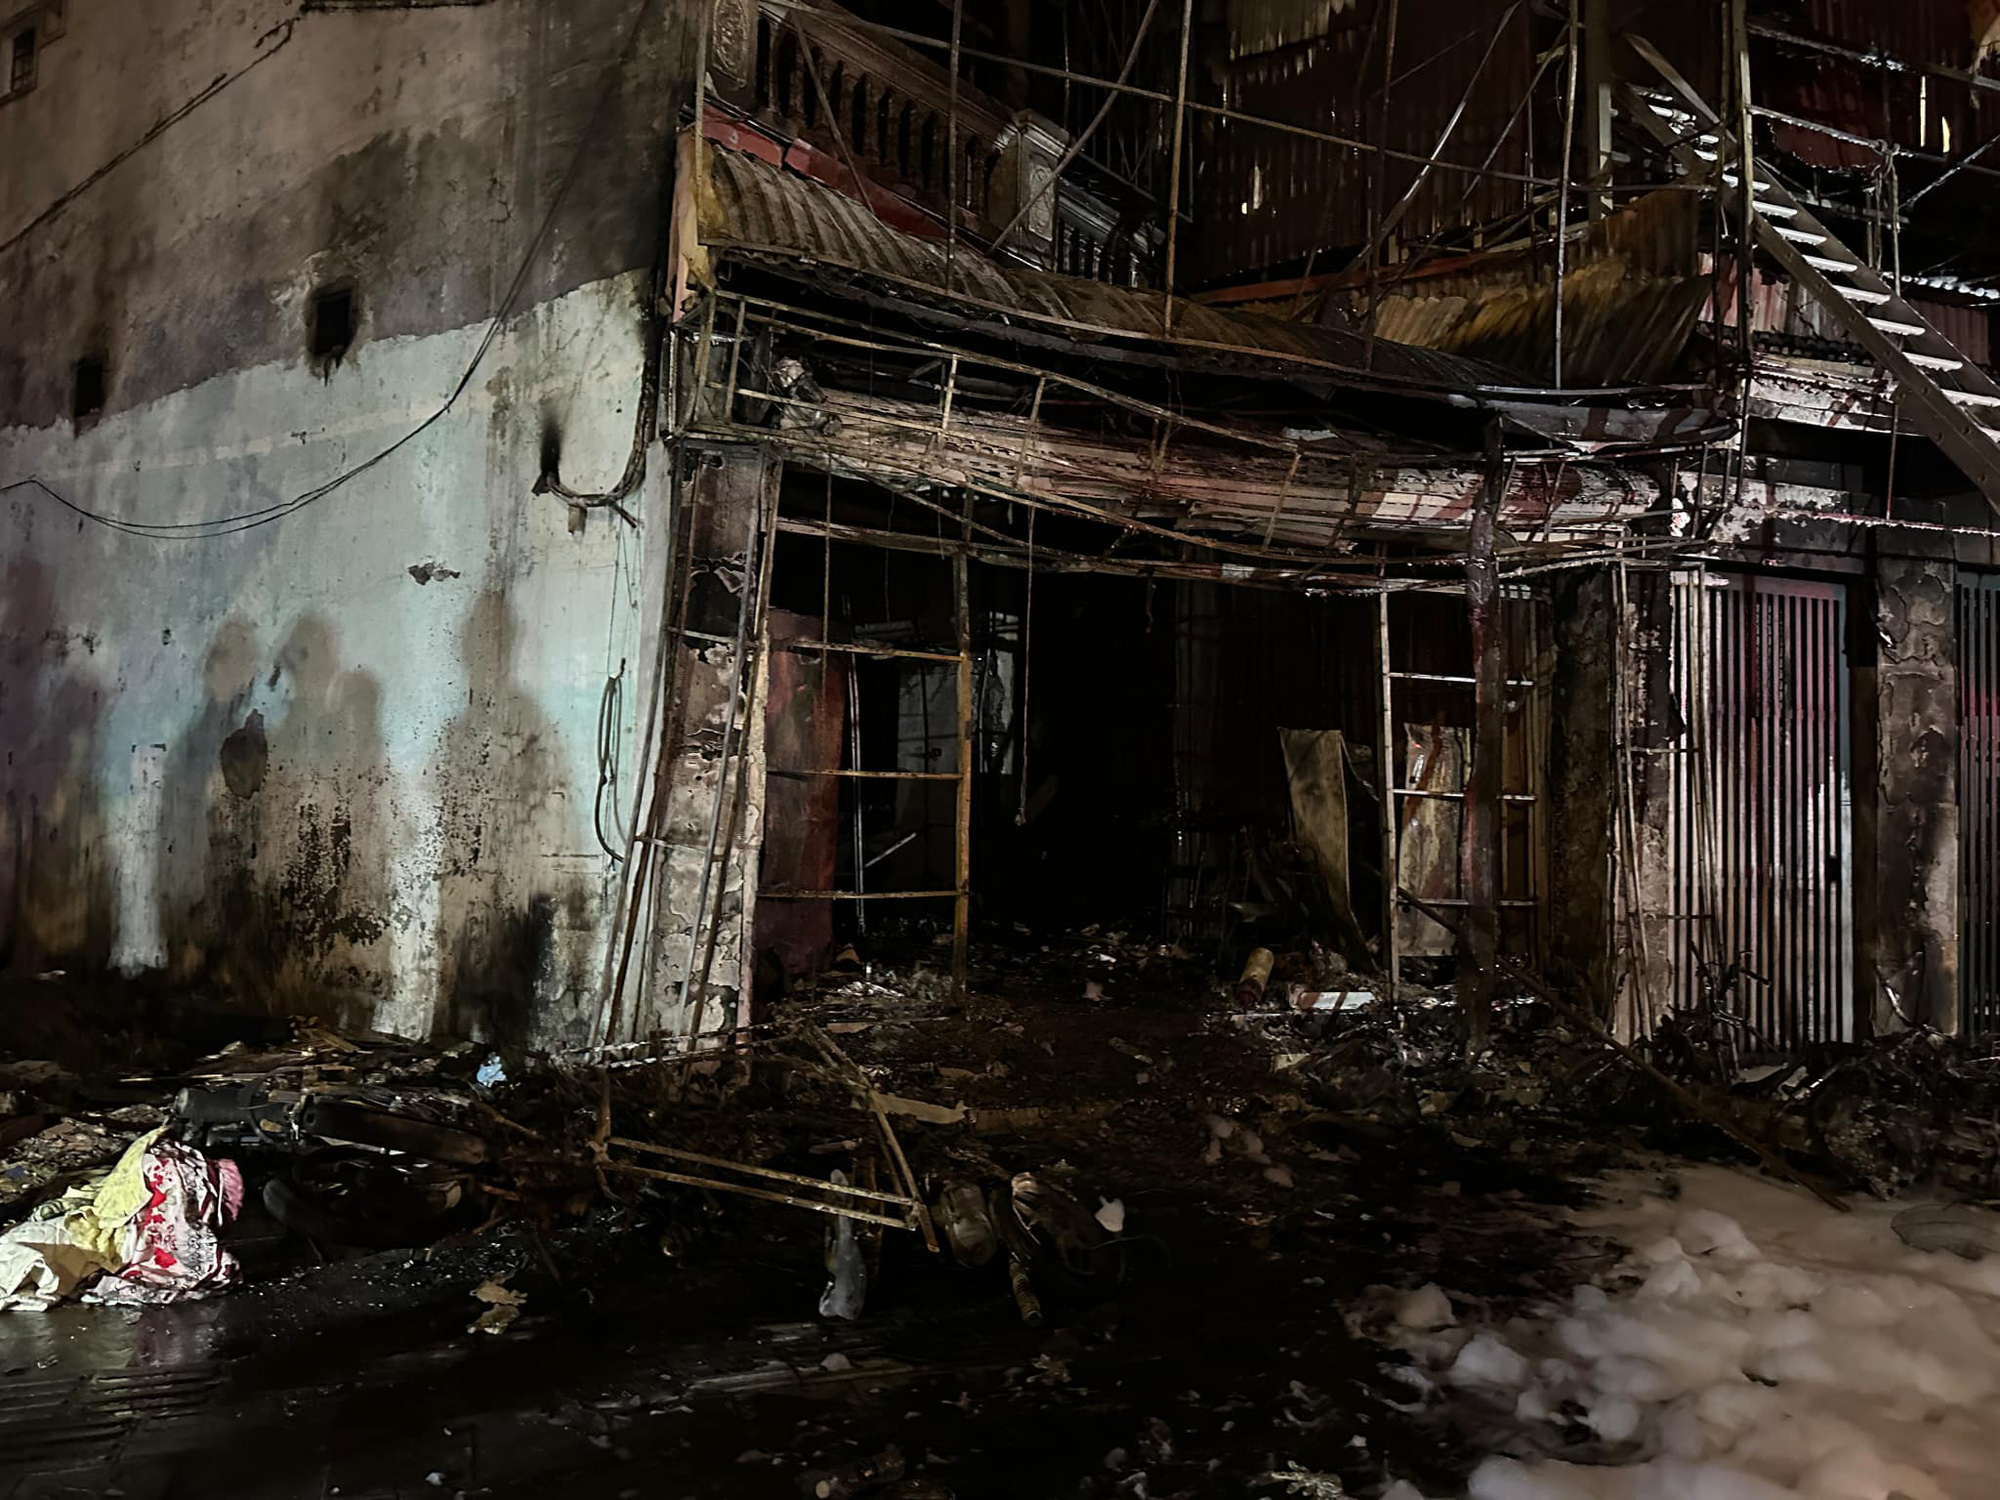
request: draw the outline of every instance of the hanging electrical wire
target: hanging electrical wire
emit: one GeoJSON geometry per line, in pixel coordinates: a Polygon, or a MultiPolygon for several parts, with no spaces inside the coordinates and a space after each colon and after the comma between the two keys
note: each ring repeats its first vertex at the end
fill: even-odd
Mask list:
{"type": "Polygon", "coordinates": [[[0,495],[33,488],[82,519],[114,531],[156,541],[206,540],[237,534],[279,521],[333,494],[409,445],[450,413],[464,395],[519,302],[556,219],[607,116],[618,83],[630,65],[660,0],[641,0],[619,53],[609,67],[591,114],[509,286],[466,367],[443,403],[408,431],[365,460],[298,495],[251,510],[195,522],[151,522],[113,516],[75,502],[35,474],[0,485],[0,495]]]}
{"type": "Polygon", "coordinates": [[[597,733],[597,758],[598,780],[593,809],[594,830],[601,849],[616,864],[623,864],[623,856],[606,837],[604,825],[604,803],[608,790],[613,804],[613,833],[622,840],[625,834],[617,825],[619,790],[619,742],[623,717],[623,681],[627,661],[621,657],[616,674],[607,678],[600,702],[597,733]]]}
{"type": "Polygon", "coordinates": [[[211,81],[176,108],[158,119],[132,145],[117,153],[47,205],[36,216],[0,243],[0,253],[7,251],[48,222],[54,220],[95,185],[252,70],[268,60],[291,42],[299,18],[292,16],[255,39],[258,50],[248,63],[211,81]]]}

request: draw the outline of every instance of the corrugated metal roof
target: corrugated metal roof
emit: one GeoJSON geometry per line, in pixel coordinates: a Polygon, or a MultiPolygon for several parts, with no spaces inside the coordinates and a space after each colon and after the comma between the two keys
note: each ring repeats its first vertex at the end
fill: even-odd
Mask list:
{"type": "Polygon", "coordinates": [[[1335,16],[1360,5],[1361,0],[1227,0],[1225,15],[1229,57],[1233,59],[1291,46],[1325,37],[1335,16]]]}
{"type": "MultiPolygon", "coordinates": [[[[1698,203],[1692,194],[1665,191],[1647,195],[1588,227],[1573,247],[1565,281],[1564,373],[1576,387],[1655,384],[1671,377],[1708,294],[1697,260],[1698,203]]],[[[1544,379],[1553,366],[1553,271],[1551,250],[1544,244],[1531,249],[1475,253],[1404,275],[1388,273],[1375,304],[1375,331],[1381,338],[1505,365],[1524,384],[1544,379]]],[[[1337,299],[1353,321],[1367,317],[1365,282],[1357,276],[1328,281],[1323,294],[1337,299]]],[[[1278,298],[1249,305],[1287,312],[1298,299],[1273,283],[1278,298]]]]}
{"type": "MultiPolygon", "coordinates": [[[[1706,297],[1707,285],[1696,273],[1698,205],[1690,193],[1662,192],[1646,196],[1591,225],[1574,250],[1564,289],[1564,373],[1574,386],[1653,384],[1671,378],[1706,297]]],[[[1378,306],[1376,332],[1388,338],[1497,361],[1524,372],[1524,379],[1552,368],[1555,293],[1546,253],[1495,257],[1491,264],[1392,291],[1378,306]]]]}
{"type": "Polygon", "coordinates": [[[1195,165],[1197,195],[1204,208],[1202,231],[1194,247],[1196,279],[1214,282],[1268,272],[1320,251],[1319,266],[1344,264],[1370,235],[1374,180],[1380,176],[1380,209],[1399,202],[1455,114],[1460,116],[1439,159],[1469,170],[1492,157],[1492,171],[1434,170],[1415,195],[1396,232],[1411,242],[1450,228],[1510,218],[1526,208],[1525,184],[1495,173],[1531,173],[1530,129],[1518,109],[1534,71],[1540,18],[1526,4],[1511,11],[1499,0],[1433,0],[1400,7],[1393,83],[1386,122],[1379,115],[1388,8],[1385,0],[1358,0],[1333,10],[1312,43],[1213,63],[1224,104],[1288,124],[1382,143],[1403,155],[1383,157],[1238,119],[1213,119],[1195,165]]]}
{"type": "Polygon", "coordinates": [[[1358,334],[1215,308],[1176,298],[1172,339],[1164,338],[1164,295],[998,263],[961,244],[947,269],[946,245],[890,229],[859,202],[829,187],[742,152],[710,146],[710,190],[699,204],[702,243],[736,257],[771,257],[798,265],[835,266],[859,278],[885,285],[921,312],[921,299],[948,298],[960,310],[971,305],[1011,322],[1031,321],[1085,343],[1116,339],[1171,346],[1178,352],[1207,354],[1240,366],[1246,360],[1283,362],[1300,368],[1286,372],[1344,382],[1459,391],[1520,383],[1512,373],[1497,365],[1375,339],[1369,367],[1368,341],[1358,334]]]}
{"type": "MultiPolygon", "coordinates": [[[[1670,378],[1707,295],[1702,282],[1631,281],[1604,264],[1583,268],[1565,278],[1564,373],[1569,383],[1584,387],[1657,384],[1670,378]]],[[[1418,297],[1384,298],[1377,319],[1378,332],[1387,338],[1439,348],[1473,350],[1521,370],[1523,382],[1553,369],[1554,287],[1542,284],[1418,297]]]]}
{"type": "MultiPolygon", "coordinates": [[[[1912,70],[1933,67],[1993,73],[1992,59],[1981,57],[1990,3],[1968,6],[1964,0],[1808,0],[1801,10],[1782,18],[1766,35],[1786,34],[1824,40],[1854,52],[1900,59],[1901,69],[1892,71],[1802,47],[1779,46],[1772,65],[1761,67],[1758,80],[1759,101],[1870,140],[1884,137],[1900,145],[1959,157],[2000,133],[2000,116],[1968,84],[1936,74],[1919,80],[1912,70]]],[[[1871,171],[1880,164],[1873,148],[1794,125],[1773,125],[1773,143],[1813,167],[1871,171]]]]}
{"type": "MultiPolygon", "coordinates": [[[[1824,304],[1800,284],[1755,270],[1750,301],[1752,326],[1757,333],[1773,333],[1853,348],[1855,358],[1872,367],[1872,363],[1824,304]]],[[[1983,366],[1992,364],[1992,308],[1981,306],[1967,307],[1907,292],[1906,297],[1913,309],[1972,361],[1983,366]]],[[[1721,279],[1722,322],[1730,328],[1736,325],[1735,263],[1725,262],[1721,279]]],[[[1701,316],[1711,316],[1705,302],[1701,316]]]]}

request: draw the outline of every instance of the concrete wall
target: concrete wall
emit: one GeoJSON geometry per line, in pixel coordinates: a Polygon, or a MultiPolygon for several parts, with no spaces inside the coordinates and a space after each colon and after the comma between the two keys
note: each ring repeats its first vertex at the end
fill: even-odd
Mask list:
{"type": "Polygon", "coordinates": [[[0,346],[0,422],[37,426],[67,417],[72,363],[90,351],[107,357],[111,410],[136,405],[225,372],[300,357],[306,296],[315,283],[352,281],[369,340],[447,332],[488,317],[499,304],[593,121],[596,129],[521,298],[524,306],[652,262],[665,139],[674,107],[687,95],[684,20],[671,0],[489,0],[481,6],[305,13],[282,1],[66,0],[67,32],[42,53],[37,88],[0,108],[0,304],[7,308],[0,346]],[[648,12],[637,53],[622,70],[613,67],[642,7],[648,12]]]}
{"type": "Polygon", "coordinates": [[[207,0],[68,0],[68,33],[44,52],[37,89],[0,110],[0,485],[8,485],[0,552],[0,954],[18,966],[110,967],[213,979],[274,1006],[391,1028],[550,1044],[580,1038],[595,1005],[603,921],[616,877],[594,831],[599,706],[606,678],[625,661],[623,811],[604,810],[606,837],[629,822],[650,609],[647,539],[666,534],[662,463],[630,503],[643,532],[594,510],[579,532],[562,503],[530,492],[550,453],[574,488],[609,486],[626,464],[640,382],[646,293],[674,110],[686,93],[686,28],[670,0],[495,0],[465,7],[314,13],[263,0],[223,8],[207,0]],[[134,536],[83,518],[52,496],[109,517],[187,523],[258,511],[353,469],[432,418],[460,384],[573,161],[581,160],[515,305],[454,406],[404,446],[303,510],[238,534],[177,541],[134,536]],[[305,307],[316,285],[351,285],[360,311],[358,341],[339,366],[315,368],[306,353],[305,307]],[[106,411],[78,427],[69,422],[71,371],[82,354],[102,356],[109,373],[106,411]],[[643,8],[635,54],[613,67],[643,8]],[[209,90],[146,145],[144,135],[209,90]]]}

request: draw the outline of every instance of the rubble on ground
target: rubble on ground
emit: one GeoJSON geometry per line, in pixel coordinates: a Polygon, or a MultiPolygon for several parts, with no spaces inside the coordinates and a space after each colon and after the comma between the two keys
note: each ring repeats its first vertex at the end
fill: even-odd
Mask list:
{"type": "Polygon", "coordinates": [[[1488,1051],[1468,1057],[1460,1017],[1450,995],[1407,986],[1394,1002],[1364,990],[1345,991],[1337,1004],[1298,1011],[1281,1003],[1242,1013],[1241,1024],[1263,1030],[1277,1066],[1318,1105],[1365,1121],[1405,1126],[1434,1120],[1464,1139],[1547,1156],[1587,1126],[1597,1139],[1703,1157],[1743,1160],[1737,1137],[1766,1147],[1809,1183],[1890,1198],[1920,1185],[1981,1200],[2000,1198],[2000,1055],[1989,1046],[1916,1027],[1853,1043],[1818,1043],[1787,1054],[1719,1047],[1709,1040],[1720,1029],[1693,1012],[1673,1012],[1624,1056],[1555,1007],[1525,995],[1500,1003],[1488,1051]]]}
{"type": "Polygon", "coordinates": [[[1002,1144],[1023,1133],[1115,1130],[1120,1113],[1184,1092],[1172,1077],[1179,1048],[1091,1030],[1092,1019],[1136,990],[1174,994],[1184,1036],[1231,1028],[1263,1050],[1270,1074],[1191,1119],[1174,1151],[1258,1195],[1290,1191],[1299,1161],[1353,1159],[1372,1130],[1418,1128],[1456,1147],[1566,1164],[1584,1139],[1599,1153],[1620,1143],[1727,1157],[1738,1153],[1718,1119],[1843,1184],[1891,1194],[1922,1178],[1990,1197],[2000,1134],[2000,1060],[1923,1030],[1745,1070],[1685,1018],[1670,1018],[1628,1059],[1563,1013],[1530,997],[1500,1004],[1489,1050],[1468,1057],[1453,997],[1410,984],[1391,1002],[1324,949],[1252,956],[1253,984],[1229,984],[1181,948],[1087,929],[995,947],[979,993],[960,998],[930,961],[889,965],[847,949],[818,986],[728,1049],[688,1060],[661,1055],[594,1069],[297,1023],[288,1041],[234,1044],[154,1083],[152,1102],[94,1103],[52,1064],[16,1064],[2,1077],[12,1136],[0,1161],[0,1201],[16,1218],[109,1168],[143,1132],[163,1125],[188,1150],[242,1163],[256,1217],[323,1253],[422,1245],[512,1219],[548,1228],[606,1203],[655,1204],[670,1219],[681,1194],[762,1198],[838,1220],[829,1316],[856,1312],[884,1230],[939,1237],[961,1265],[1020,1267],[1013,1294],[1029,1314],[1032,1263],[1048,1259],[1024,1202],[1073,1204],[1064,1255],[1087,1233],[1119,1239],[1125,1210],[1116,1183],[1064,1182],[1060,1163],[1022,1159],[1002,1144]],[[1035,1035],[1009,1013],[1008,990],[1039,989],[1054,970],[1094,976],[1074,995],[1076,1029],[1035,1035]],[[1069,1085],[1081,1067],[1109,1085],[1083,1092],[1069,1085]],[[1664,1078],[1703,1102],[1694,1113],[1664,1078]]]}
{"type": "MultiPolygon", "coordinates": [[[[241,1172],[243,1210],[215,1234],[243,1271],[232,1309],[429,1285],[450,1335],[479,1346],[541,1338],[591,1295],[629,1296],[629,1278],[695,1278],[744,1250],[782,1262],[784,1308],[823,1337],[729,1380],[875,1388],[916,1378],[922,1359],[865,1342],[915,1296],[1026,1340],[1007,1354],[1009,1403],[1085,1415],[1107,1399],[1106,1361],[1159,1334],[1133,1320],[1200,1316],[1202,1256],[1271,1283],[1268,1316],[1371,1352],[1401,1342],[1412,1363],[1368,1370],[1366,1396],[1273,1374],[1262,1389],[1240,1370],[1165,1414],[1170,1440],[1129,1419],[1110,1442],[1123,1457],[1067,1486],[1086,1495],[1201,1493],[1217,1451],[1231,1454],[1230,1485],[1258,1496],[1298,1493],[1442,1493],[1438,1475],[1471,1472],[1463,1453],[1374,1447],[1342,1452],[1357,1403],[1411,1404],[1422,1369],[1455,1363],[1476,1337],[1615,1262],[1571,1242],[1548,1206],[1582,1198],[1586,1181],[1649,1147],[1740,1161],[1711,1110],[1841,1184],[1894,1190],[1918,1176],[1991,1167],[1937,1122],[1984,1118],[1987,1063],[1976,1050],[1917,1034],[1750,1068],[1670,1031],[1626,1058],[1556,1004],[1519,995],[1496,1006],[1491,1047],[1468,1057],[1453,995],[1408,983],[1392,1002],[1360,974],[1309,950],[1276,952],[1253,1006],[1236,1003],[1240,968],[1102,930],[983,948],[969,992],[956,994],[928,945],[857,952],[723,1045],[683,1056],[666,1046],[555,1060],[336,1031],[307,1021],[99,1093],[54,1075],[15,1103],[36,1124],[0,1154],[0,1173],[70,1140],[68,1181],[27,1190],[48,1209],[161,1124],[178,1146],[241,1172]],[[1241,1452],[1230,1427],[1266,1412],[1281,1438],[1241,1452]],[[619,1246],[615,1273],[592,1260],[594,1241],[619,1246]],[[1701,1101],[1692,1113],[1657,1074],[1701,1101]],[[1959,1090],[1932,1110],[1926,1089],[1959,1090]]],[[[760,1461],[831,1493],[895,1493],[878,1458],[903,1439],[892,1421],[853,1442],[821,1429],[760,1461]]],[[[1898,1226],[1906,1242],[1983,1255],[1983,1228],[1934,1214],[1898,1226]]],[[[935,1485],[951,1471],[911,1443],[900,1485],[935,1485]]]]}
{"type": "MultiPolygon", "coordinates": [[[[929,1378],[946,1404],[970,1388],[951,1366],[926,1377],[924,1348],[997,1368],[960,1415],[1036,1424],[1045,1412],[1094,1441],[1108,1404],[1120,1413],[1095,1450],[1123,1458],[1064,1475],[1061,1491],[1103,1496],[1210,1492],[1215,1485],[1275,1496],[1292,1469],[1373,1497],[1396,1471],[1423,1479],[1422,1456],[1347,1447],[1356,1394],[1238,1359],[1192,1390],[1131,1392],[1129,1360],[1164,1378],[1180,1340],[1224,1338],[1246,1297],[1298,1341],[1342,1340],[1349,1265],[1431,1280],[1477,1247],[1500,1299],[1563,1274],[1528,1199],[1565,1190],[1509,1151],[1498,1100],[1492,1121],[1424,1106],[1449,1063],[1450,1004],[1413,1005],[1400,1043],[1357,1042],[1352,1052],[1406,1073],[1376,1115],[1333,1098],[1345,1065],[1314,1065],[1362,1017],[1389,1022],[1388,1009],[1300,1010],[1280,968],[1262,1013],[1239,1014],[1215,965],[1112,930],[984,948],[969,993],[956,995],[928,947],[878,943],[722,1046],[681,1058],[664,1048],[558,1061],[350,1034],[306,1021],[138,1081],[189,1148],[240,1165],[244,1210],[220,1235],[242,1266],[242,1285],[218,1312],[250,1318],[260,1334],[373,1316],[421,1296],[449,1337],[483,1349],[553,1336],[594,1299],[620,1305],[658,1284],[703,1287],[726,1273],[767,1284],[783,1313],[805,1325],[776,1367],[690,1374],[687,1389],[881,1389],[929,1378]]],[[[950,1452],[906,1441],[895,1414],[933,1405],[885,1396],[865,1439],[816,1424],[760,1461],[792,1480],[845,1484],[893,1442],[906,1455],[906,1492],[950,1494],[950,1452]]],[[[1364,982],[1341,973],[1326,987],[1360,991],[1364,982]]]]}

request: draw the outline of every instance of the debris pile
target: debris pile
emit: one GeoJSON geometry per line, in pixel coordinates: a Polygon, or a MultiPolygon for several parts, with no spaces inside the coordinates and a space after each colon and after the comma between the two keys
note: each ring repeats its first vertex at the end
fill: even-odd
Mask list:
{"type": "MultiPolygon", "coordinates": [[[[888,1121],[889,1105],[825,1032],[797,1030],[737,1056],[582,1072],[522,1058],[510,1064],[472,1045],[443,1048],[377,1034],[345,1035],[302,1022],[282,1046],[234,1044],[173,1074],[120,1080],[117,1093],[151,1098],[105,1114],[57,1068],[16,1064],[15,1078],[40,1080],[8,1092],[10,1143],[0,1161],[11,1226],[0,1250],[0,1308],[46,1308],[73,1295],[128,1302],[202,1295],[233,1285],[242,1273],[232,1242],[270,1269],[353,1254],[425,1247],[517,1220],[533,1231],[577,1220],[605,1205],[650,1208],[666,1219],[713,1194],[735,1194],[930,1234],[921,1191],[888,1121]],[[831,1140],[837,1151],[817,1154],[798,1142],[831,1140]]],[[[500,1333],[519,1315],[520,1295],[495,1282],[478,1329],[500,1333]]]]}
{"type": "Polygon", "coordinates": [[[1459,1011],[1450,996],[1409,987],[1394,1002],[1366,991],[1348,992],[1338,1006],[1302,1010],[1273,1006],[1238,1016],[1239,1025],[1263,1032],[1275,1071],[1319,1110],[1370,1126],[1431,1126],[1467,1150],[1486,1145],[1505,1152],[1563,1159],[1578,1143],[1577,1110],[1582,1107],[1609,1123],[1628,1126],[1639,1118],[1625,1113],[1640,1075],[1548,1006],[1532,999],[1503,1000],[1495,1009],[1491,1047],[1468,1056],[1459,1011]]]}
{"type": "Polygon", "coordinates": [[[1859,1043],[1809,1048],[1800,1055],[1741,1070],[1730,1091],[1745,1119],[1762,1123],[1773,1140],[1854,1187],[1887,1198],[1920,1185],[1981,1200],[2000,1198],[2000,1055],[1981,1041],[1947,1037],[1927,1027],[1918,1027],[1859,1043]]]}
{"type": "MultiPolygon", "coordinates": [[[[1506,1007],[1499,1050],[1467,1062],[1449,997],[1412,992],[1389,1006],[1337,967],[1277,954],[1255,1012],[1230,1004],[1237,972],[1109,932],[1050,935],[983,951],[969,993],[954,992],[929,945],[875,946],[741,1030],[692,1050],[666,1040],[555,1062],[298,1026],[284,1041],[248,1043],[124,1086],[155,1099],[164,1139],[240,1172],[242,1211],[216,1237],[242,1270],[231,1326],[290,1328],[323,1317],[382,1319],[382,1305],[428,1307],[427,1323],[484,1358],[489,1341],[559,1340],[637,1308],[788,1319],[783,1353],[763,1335],[725,1365],[690,1351],[680,1395],[759,1388],[856,1392],[856,1409],[827,1426],[757,1432],[758,1459],[814,1494],[933,1494],[995,1450],[990,1432],[1028,1421],[1054,1434],[1040,1493],[1376,1493],[1399,1472],[1431,1488],[1432,1465],[1383,1426],[1357,1448],[1350,1377],[1383,1385],[1340,1321],[1351,1290],[1374,1280],[1439,1278],[1473,1253],[1495,1303],[1572,1279],[1533,1205],[1556,1200],[1542,1144],[1578,1135],[1540,1065],[1623,1066],[1578,1044],[1547,1006],[1506,1007]],[[1284,1355],[1233,1339],[1251,1326],[1276,1330],[1284,1355]],[[1197,1373],[1179,1369],[1187,1348],[1222,1351],[1197,1373]],[[1330,991],[1346,996],[1338,1007],[1297,1003],[1330,991]]],[[[633,1359],[662,1359],[688,1327],[679,1317],[642,1325],[675,1331],[633,1359]]],[[[604,1399],[633,1400],[632,1375],[614,1374],[604,1399]]]]}
{"type": "Polygon", "coordinates": [[[1645,1037],[1627,1046],[1546,991],[1499,1005],[1489,1050],[1470,1057],[1452,997],[1407,986],[1396,1002],[1368,994],[1302,1013],[1273,1002],[1242,1014],[1242,1024],[1265,1029],[1277,1067],[1323,1108],[1382,1125],[1436,1121],[1460,1139],[1559,1157],[1585,1124],[1592,1139],[1724,1160],[1752,1159],[1830,1200],[1843,1188],[1888,1198],[1921,1185],[1981,1200],[2000,1197],[2000,1052],[1920,1026],[1855,1043],[1813,1044],[1787,1053],[1749,1044],[1733,1018],[1692,1010],[1671,1012],[1645,1037]]]}
{"type": "Polygon", "coordinates": [[[165,1110],[158,1102],[130,1102],[109,1091],[87,1091],[73,1074],[46,1059],[0,1062],[0,1220],[14,1217],[29,1203],[60,1192],[84,1173],[113,1164],[137,1136],[165,1122],[165,1110]]]}

